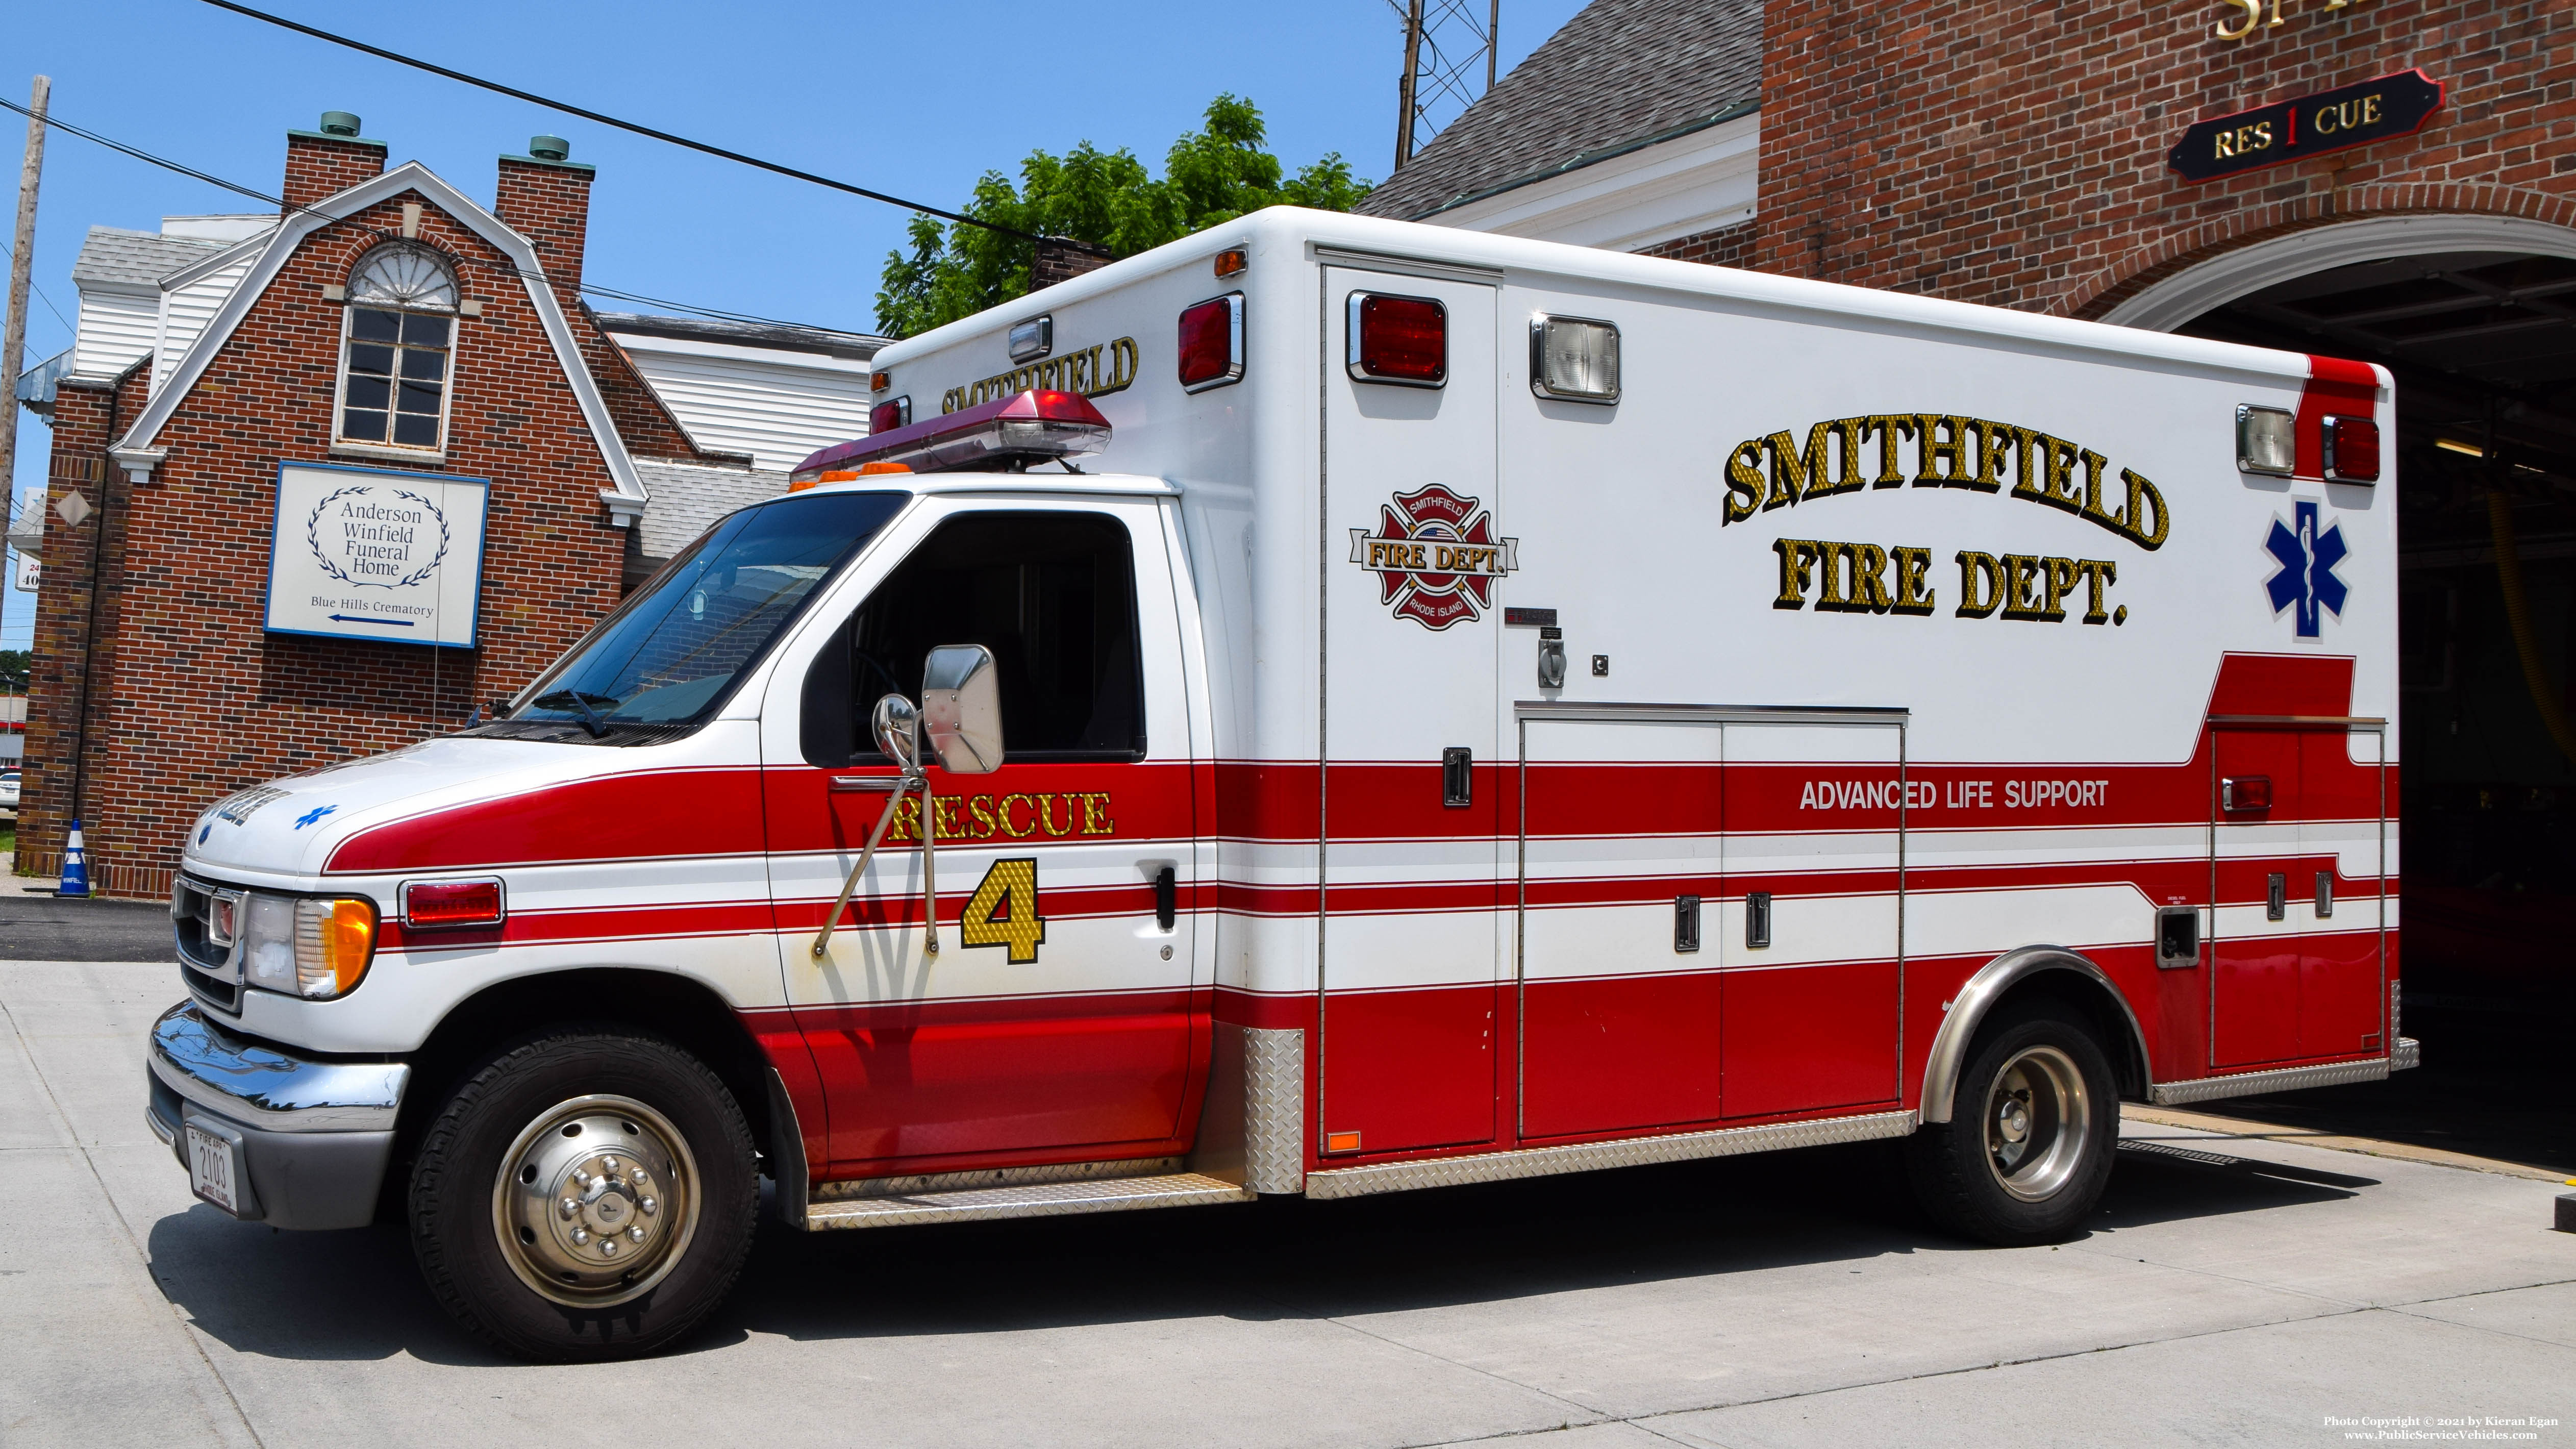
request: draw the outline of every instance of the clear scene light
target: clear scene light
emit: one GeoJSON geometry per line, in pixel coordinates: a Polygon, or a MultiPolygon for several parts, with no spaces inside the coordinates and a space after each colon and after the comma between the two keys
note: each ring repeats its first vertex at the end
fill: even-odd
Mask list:
{"type": "Polygon", "coordinates": [[[2251,473],[2288,477],[2295,467],[2295,420],[2292,413],[2280,409],[2241,405],[2237,410],[2237,452],[2240,470],[2251,473]]]}
{"type": "Polygon", "coordinates": [[[1008,352],[1012,361],[1023,363],[1047,356],[1052,350],[1052,319],[1050,313],[1015,325],[1008,332],[1008,352]]]}
{"type": "Polygon", "coordinates": [[[1540,397],[1599,403],[1616,403],[1620,394],[1620,335],[1615,325],[1607,321],[1539,315],[1531,320],[1531,385],[1540,397]]]}

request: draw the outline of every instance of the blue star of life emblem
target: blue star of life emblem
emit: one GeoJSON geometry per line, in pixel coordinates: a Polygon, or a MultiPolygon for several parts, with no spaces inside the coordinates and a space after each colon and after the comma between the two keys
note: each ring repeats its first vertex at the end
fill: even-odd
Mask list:
{"type": "Polygon", "coordinates": [[[2319,504],[2301,500],[2294,507],[2295,528],[2275,517],[2265,547],[2282,566],[2269,580],[2266,587],[2275,613],[2295,607],[2297,637],[2314,638],[2321,636],[2321,608],[2340,617],[2348,596],[2348,587],[2332,570],[2350,552],[2337,524],[2318,531],[2319,504]]]}

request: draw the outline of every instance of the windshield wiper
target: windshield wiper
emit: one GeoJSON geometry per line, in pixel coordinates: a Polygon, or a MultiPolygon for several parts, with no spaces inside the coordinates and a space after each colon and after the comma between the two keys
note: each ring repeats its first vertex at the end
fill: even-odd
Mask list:
{"type": "Polygon", "coordinates": [[[576,690],[562,690],[543,695],[531,702],[537,707],[554,710],[570,710],[577,712],[585,729],[594,739],[604,737],[609,731],[608,723],[591,707],[594,700],[613,708],[621,702],[617,699],[606,695],[589,694],[576,690]]]}

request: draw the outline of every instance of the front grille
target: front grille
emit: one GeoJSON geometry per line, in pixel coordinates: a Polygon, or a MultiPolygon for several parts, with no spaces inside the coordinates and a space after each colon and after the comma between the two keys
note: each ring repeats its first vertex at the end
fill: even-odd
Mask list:
{"type": "Polygon", "coordinates": [[[230,977],[229,950],[207,940],[207,914],[213,886],[182,875],[175,880],[170,911],[173,920],[176,950],[181,964],[183,983],[193,997],[229,1014],[238,1014],[242,986],[230,977]]]}

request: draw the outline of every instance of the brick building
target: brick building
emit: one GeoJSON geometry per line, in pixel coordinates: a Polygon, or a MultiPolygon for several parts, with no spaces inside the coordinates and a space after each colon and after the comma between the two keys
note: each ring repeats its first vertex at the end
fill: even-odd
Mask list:
{"type": "Polygon", "coordinates": [[[407,744],[466,722],[481,702],[513,693],[717,515],[786,487],[786,464],[813,447],[863,432],[867,359],[878,338],[589,311],[580,297],[593,173],[548,136],[501,160],[488,208],[416,162],[387,169],[387,149],[341,112],[315,130],[288,133],[281,216],[171,217],[159,234],[95,228],[73,272],[83,303],[73,351],[32,371],[21,392],[53,425],[17,868],[28,875],[58,871],[69,821],[83,820],[93,881],[104,894],[166,895],[185,831],[209,803],[244,785],[407,744]],[[419,539],[341,549],[404,559],[399,568],[325,559],[329,530],[375,537],[380,497],[435,525],[419,539]],[[288,567],[309,550],[356,598],[355,613],[293,613],[288,567]],[[366,508],[347,524],[297,500],[313,478],[366,508]],[[385,606],[405,588],[435,590],[421,609],[385,606]]]}
{"type": "Polygon", "coordinates": [[[2442,6],[2419,0],[2086,0],[2047,7],[1982,0],[1595,0],[1366,200],[1362,211],[2381,362],[2396,375],[2399,401],[2404,824],[2409,958],[2472,971],[2563,975],[2564,934],[2576,925],[2576,565],[2576,6],[2557,0],[2442,6]],[[2428,115],[2405,109],[2440,89],[2428,115]]]}

